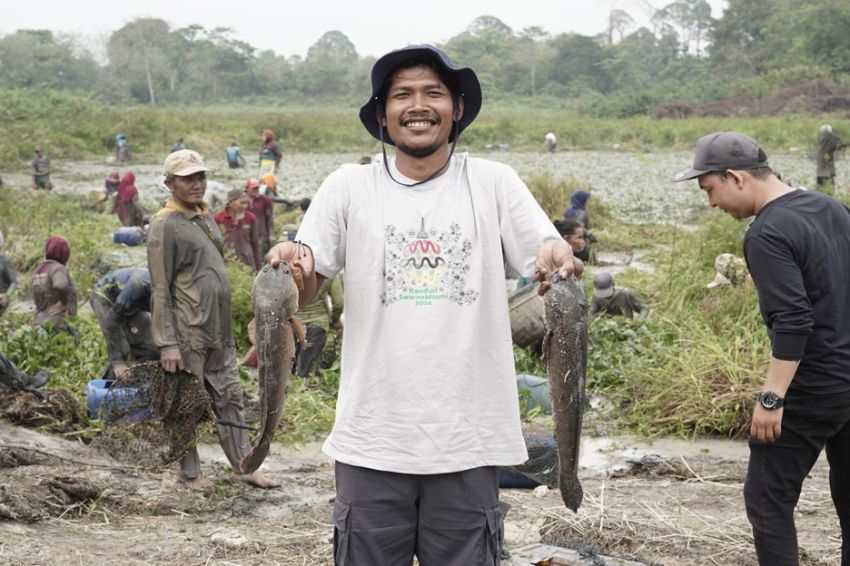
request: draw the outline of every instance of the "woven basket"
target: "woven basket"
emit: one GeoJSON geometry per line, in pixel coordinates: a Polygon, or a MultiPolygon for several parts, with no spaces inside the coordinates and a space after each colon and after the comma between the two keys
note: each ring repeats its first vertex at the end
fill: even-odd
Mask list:
{"type": "Polygon", "coordinates": [[[515,344],[522,347],[527,347],[541,341],[545,335],[544,318],[544,305],[543,298],[537,293],[538,283],[532,283],[518,290],[509,296],[509,310],[512,339],[515,344]]]}

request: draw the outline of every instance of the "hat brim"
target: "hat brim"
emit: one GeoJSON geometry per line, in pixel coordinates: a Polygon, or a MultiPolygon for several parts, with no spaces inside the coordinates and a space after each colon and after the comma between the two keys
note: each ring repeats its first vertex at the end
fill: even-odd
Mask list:
{"type": "MultiPolygon", "coordinates": [[[[465,67],[456,69],[448,66],[433,48],[427,46],[402,49],[388,53],[376,61],[371,71],[372,93],[369,100],[361,107],[359,115],[361,122],[373,138],[395,146],[377,111],[384,101],[380,99],[381,90],[386,80],[400,65],[409,60],[424,57],[430,59],[455,81],[457,92],[453,92],[454,96],[463,97],[463,113],[457,124],[457,136],[472,123],[479,113],[482,103],[482,93],[480,84],[474,70],[465,67]]],[[[453,128],[448,139],[449,144],[455,140],[455,129],[453,128]]]]}
{"type": "Polygon", "coordinates": [[[190,165],[176,171],[168,173],[166,174],[182,177],[188,176],[200,172],[207,172],[211,170],[205,166],[201,165],[190,165]]]}
{"type": "Polygon", "coordinates": [[[711,172],[706,170],[701,170],[692,168],[686,171],[681,172],[672,177],[672,182],[680,182],[696,178],[702,175],[711,172]]]}

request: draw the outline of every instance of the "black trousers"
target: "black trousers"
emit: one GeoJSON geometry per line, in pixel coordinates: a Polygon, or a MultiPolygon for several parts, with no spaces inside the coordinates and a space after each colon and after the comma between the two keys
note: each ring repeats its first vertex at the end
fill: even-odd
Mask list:
{"type": "Polygon", "coordinates": [[[752,526],[756,552],[760,566],[795,566],[799,565],[797,539],[793,513],[799,498],[803,481],[816,462],[824,445],[830,467],[830,483],[831,495],[840,521],[842,536],[842,566],[850,566],[850,448],[850,394],[817,396],[805,395],[790,395],[783,414],[781,435],[774,443],[764,443],[751,439],[749,465],[744,488],[744,497],[748,519],[752,526]]]}
{"type": "Polygon", "coordinates": [[[327,340],[327,333],[322,327],[309,323],[306,326],[306,342],[302,345],[296,341],[296,374],[303,378],[308,376],[322,353],[327,340]]]}

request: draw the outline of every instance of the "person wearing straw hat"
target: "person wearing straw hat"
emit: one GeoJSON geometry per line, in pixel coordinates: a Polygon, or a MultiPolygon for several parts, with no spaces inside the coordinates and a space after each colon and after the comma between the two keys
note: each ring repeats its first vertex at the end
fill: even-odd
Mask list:
{"type": "Polygon", "coordinates": [[[528,457],[521,430],[508,310],[504,288],[505,264],[524,275],[543,281],[541,292],[549,288],[549,276],[566,278],[582,267],[517,174],[508,166],[455,152],[459,137],[478,115],[482,101],[481,87],[473,69],[456,67],[442,51],[430,45],[411,45],[379,57],[371,71],[372,93],[359,112],[364,127],[382,146],[382,158],[370,164],[340,167],[323,182],[304,217],[295,241],[278,244],[268,253],[271,265],[285,260],[298,272],[302,304],[310,303],[320,284],[342,272],[346,315],[342,351],[342,371],[335,424],[322,449],[335,460],[337,494],[333,516],[335,564],[411,564],[415,555],[423,566],[470,566],[499,563],[507,505],[499,502],[497,466],[521,464],[528,457]]]}
{"type": "Polygon", "coordinates": [[[698,139],[692,168],[673,177],[674,181],[696,179],[711,205],[740,220],[755,216],[744,236],[744,256],[758,294],[761,313],[770,338],[772,352],[762,386],[754,402],[749,442],[750,456],[744,488],[744,501],[760,566],[796,566],[799,562],[794,512],[804,481],[825,447],[830,469],[830,489],[842,532],[842,565],[850,562],[850,435],[850,310],[850,209],[827,195],[790,187],[780,180],[769,165],[767,156],[756,140],[742,133],[725,131],[707,135],[698,139]]]}
{"type": "MultiPolygon", "coordinates": [[[[206,174],[209,170],[198,152],[185,149],[168,154],[164,162],[165,183],[171,193],[164,206],[151,220],[147,252],[151,283],[151,316],[154,340],[160,351],[160,363],[166,372],[186,371],[201,378],[212,399],[213,411],[221,422],[244,423],[243,393],[236,366],[236,355],[232,330],[231,289],[223,256],[224,243],[220,231],[203,199],[207,183],[206,174]]],[[[260,488],[277,487],[258,471],[247,475],[239,473],[241,461],[251,448],[246,431],[238,427],[218,424],[220,443],[234,471],[235,480],[260,488]]],[[[209,491],[213,484],[201,474],[198,450],[194,448],[182,458],[178,481],[190,489],[209,491]]]]}

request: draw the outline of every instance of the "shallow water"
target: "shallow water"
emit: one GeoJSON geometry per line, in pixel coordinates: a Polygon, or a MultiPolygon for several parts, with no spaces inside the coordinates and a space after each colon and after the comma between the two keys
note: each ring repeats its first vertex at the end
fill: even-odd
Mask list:
{"type": "MultiPolygon", "coordinates": [[[[687,224],[708,208],[705,197],[694,182],[674,183],[669,179],[676,173],[690,167],[693,153],[680,151],[632,152],[617,150],[598,151],[563,151],[553,154],[530,152],[471,152],[472,156],[495,160],[511,165],[523,179],[546,171],[557,177],[572,177],[589,188],[595,197],[605,201],[619,217],[632,222],[657,222],[687,224]]],[[[53,181],[57,192],[72,192],[87,194],[90,190],[103,188],[105,178],[110,171],[133,170],[143,203],[152,206],[167,197],[167,190],[161,186],[161,162],[111,163],[105,161],[54,161],[53,181]]],[[[313,196],[325,177],[341,165],[359,163],[360,154],[347,153],[333,154],[293,153],[285,155],[279,178],[280,191],[285,199],[295,199],[313,196]]],[[[770,162],[789,184],[796,186],[812,186],[814,182],[814,162],[800,151],[772,154],[770,162]]],[[[230,170],[223,159],[211,158],[206,161],[211,170],[208,177],[218,193],[224,196],[229,188],[244,186],[244,179],[259,174],[254,166],[230,170]]],[[[30,186],[29,166],[22,162],[17,172],[3,172],[4,181],[13,186],[30,186]]],[[[850,185],[850,170],[846,157],[838,163],[837,185],[845,187],[850,185]]]]}

